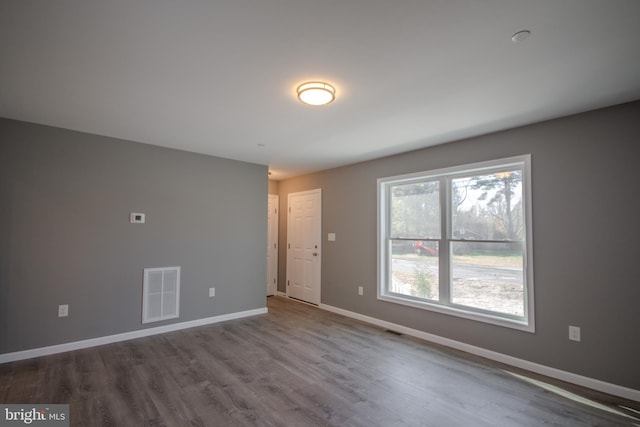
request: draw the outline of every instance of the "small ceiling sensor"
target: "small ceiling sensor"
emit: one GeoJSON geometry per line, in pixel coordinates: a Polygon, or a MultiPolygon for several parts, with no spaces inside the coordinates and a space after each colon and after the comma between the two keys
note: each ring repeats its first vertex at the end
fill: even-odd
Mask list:
{"type": "Polygon", "coordinates": [[[531,35],[531,31],[527,30],[523,30],[515,33],[512,37],[512,42],[517,43],[523,42],[525,40],[531,35]]]}

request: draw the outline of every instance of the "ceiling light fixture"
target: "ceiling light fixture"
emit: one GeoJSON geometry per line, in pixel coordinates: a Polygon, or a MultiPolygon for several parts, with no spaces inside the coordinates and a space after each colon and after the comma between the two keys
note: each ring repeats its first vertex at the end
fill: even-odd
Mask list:
{"type": "Polygon", "coordinates": [[[523,31],[516,32],[511,38],[514,43],[518,43],[522,42],[528,38],[531,34],[531,31],[527,30],[521,30],[523,31]]]}
{"type": "Polygon", "coordinates": [[[297,87],[297,95],[301,102],[314,106],[322,106],[331,103],[335,98],[335,88],[329,84],[324,82],[306,82],[297,87]]]}

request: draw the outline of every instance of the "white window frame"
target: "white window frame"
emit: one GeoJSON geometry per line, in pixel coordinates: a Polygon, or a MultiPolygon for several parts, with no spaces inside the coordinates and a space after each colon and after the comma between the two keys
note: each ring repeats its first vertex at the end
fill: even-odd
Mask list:
{"type": "Polygon", "coordinates": [[[534,333],[535,326],[533,266],[532,201],[531,192],[531,155],[518,156],[428,171],[377,179],[378,195],[378,251],[378,281],[377,298],[380,300],[418,308],[487,323],[534,333]],[[458,176],[473,173],[480,173],[497,168],[520,166],[523,171],[523,205],[525,231],[524,260],[524,315],[519,318],[481,310],[470,307],[453,306],[450,302],[449,291],[444,297],[446,301],[435,301],[388,292],[391,273],[390,226],[390,189],[393,185],[439,179],[446,183],[440,187],[442,192],[441,215],[444,226],[441,232],[440,258],[446,258],[440,265],[445,267],[447,271],[439,275],[441,281],[446,280],[446,285],[450,291],[450,256],[449,246],[452,239],[451,233],[450,180],[458,176]]]}

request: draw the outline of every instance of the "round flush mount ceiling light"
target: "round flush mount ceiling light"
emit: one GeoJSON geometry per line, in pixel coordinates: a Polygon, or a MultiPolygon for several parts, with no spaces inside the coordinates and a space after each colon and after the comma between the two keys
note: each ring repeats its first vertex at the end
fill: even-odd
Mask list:
{"type": "Polygon", "coordinates": [[[525,40],[531,35],[531,31],[527,30],[523,30],[515,33],[511,38],[512,42],[517,43],[523,42],[525,40]]]}
{"type": "Polygon", "coordinates": [[[314,106],[322,106],[331,103],[335,98],[335,88],[329,84],[324,82],[307,82],[298,86],[297,91],[297,95],[300,101],[306,104],[314,106]]]}

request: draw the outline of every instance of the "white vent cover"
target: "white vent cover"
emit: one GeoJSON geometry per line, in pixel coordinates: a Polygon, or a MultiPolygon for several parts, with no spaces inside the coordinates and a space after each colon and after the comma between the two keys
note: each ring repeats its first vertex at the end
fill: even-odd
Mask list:
{"type": "Polygon", "coordinates": [[[180,266],[176,267],[150,268],[144,269],[143,292],[142,323],[147,323],[170,319],[179,317],[180,276],[180,266]]]}

